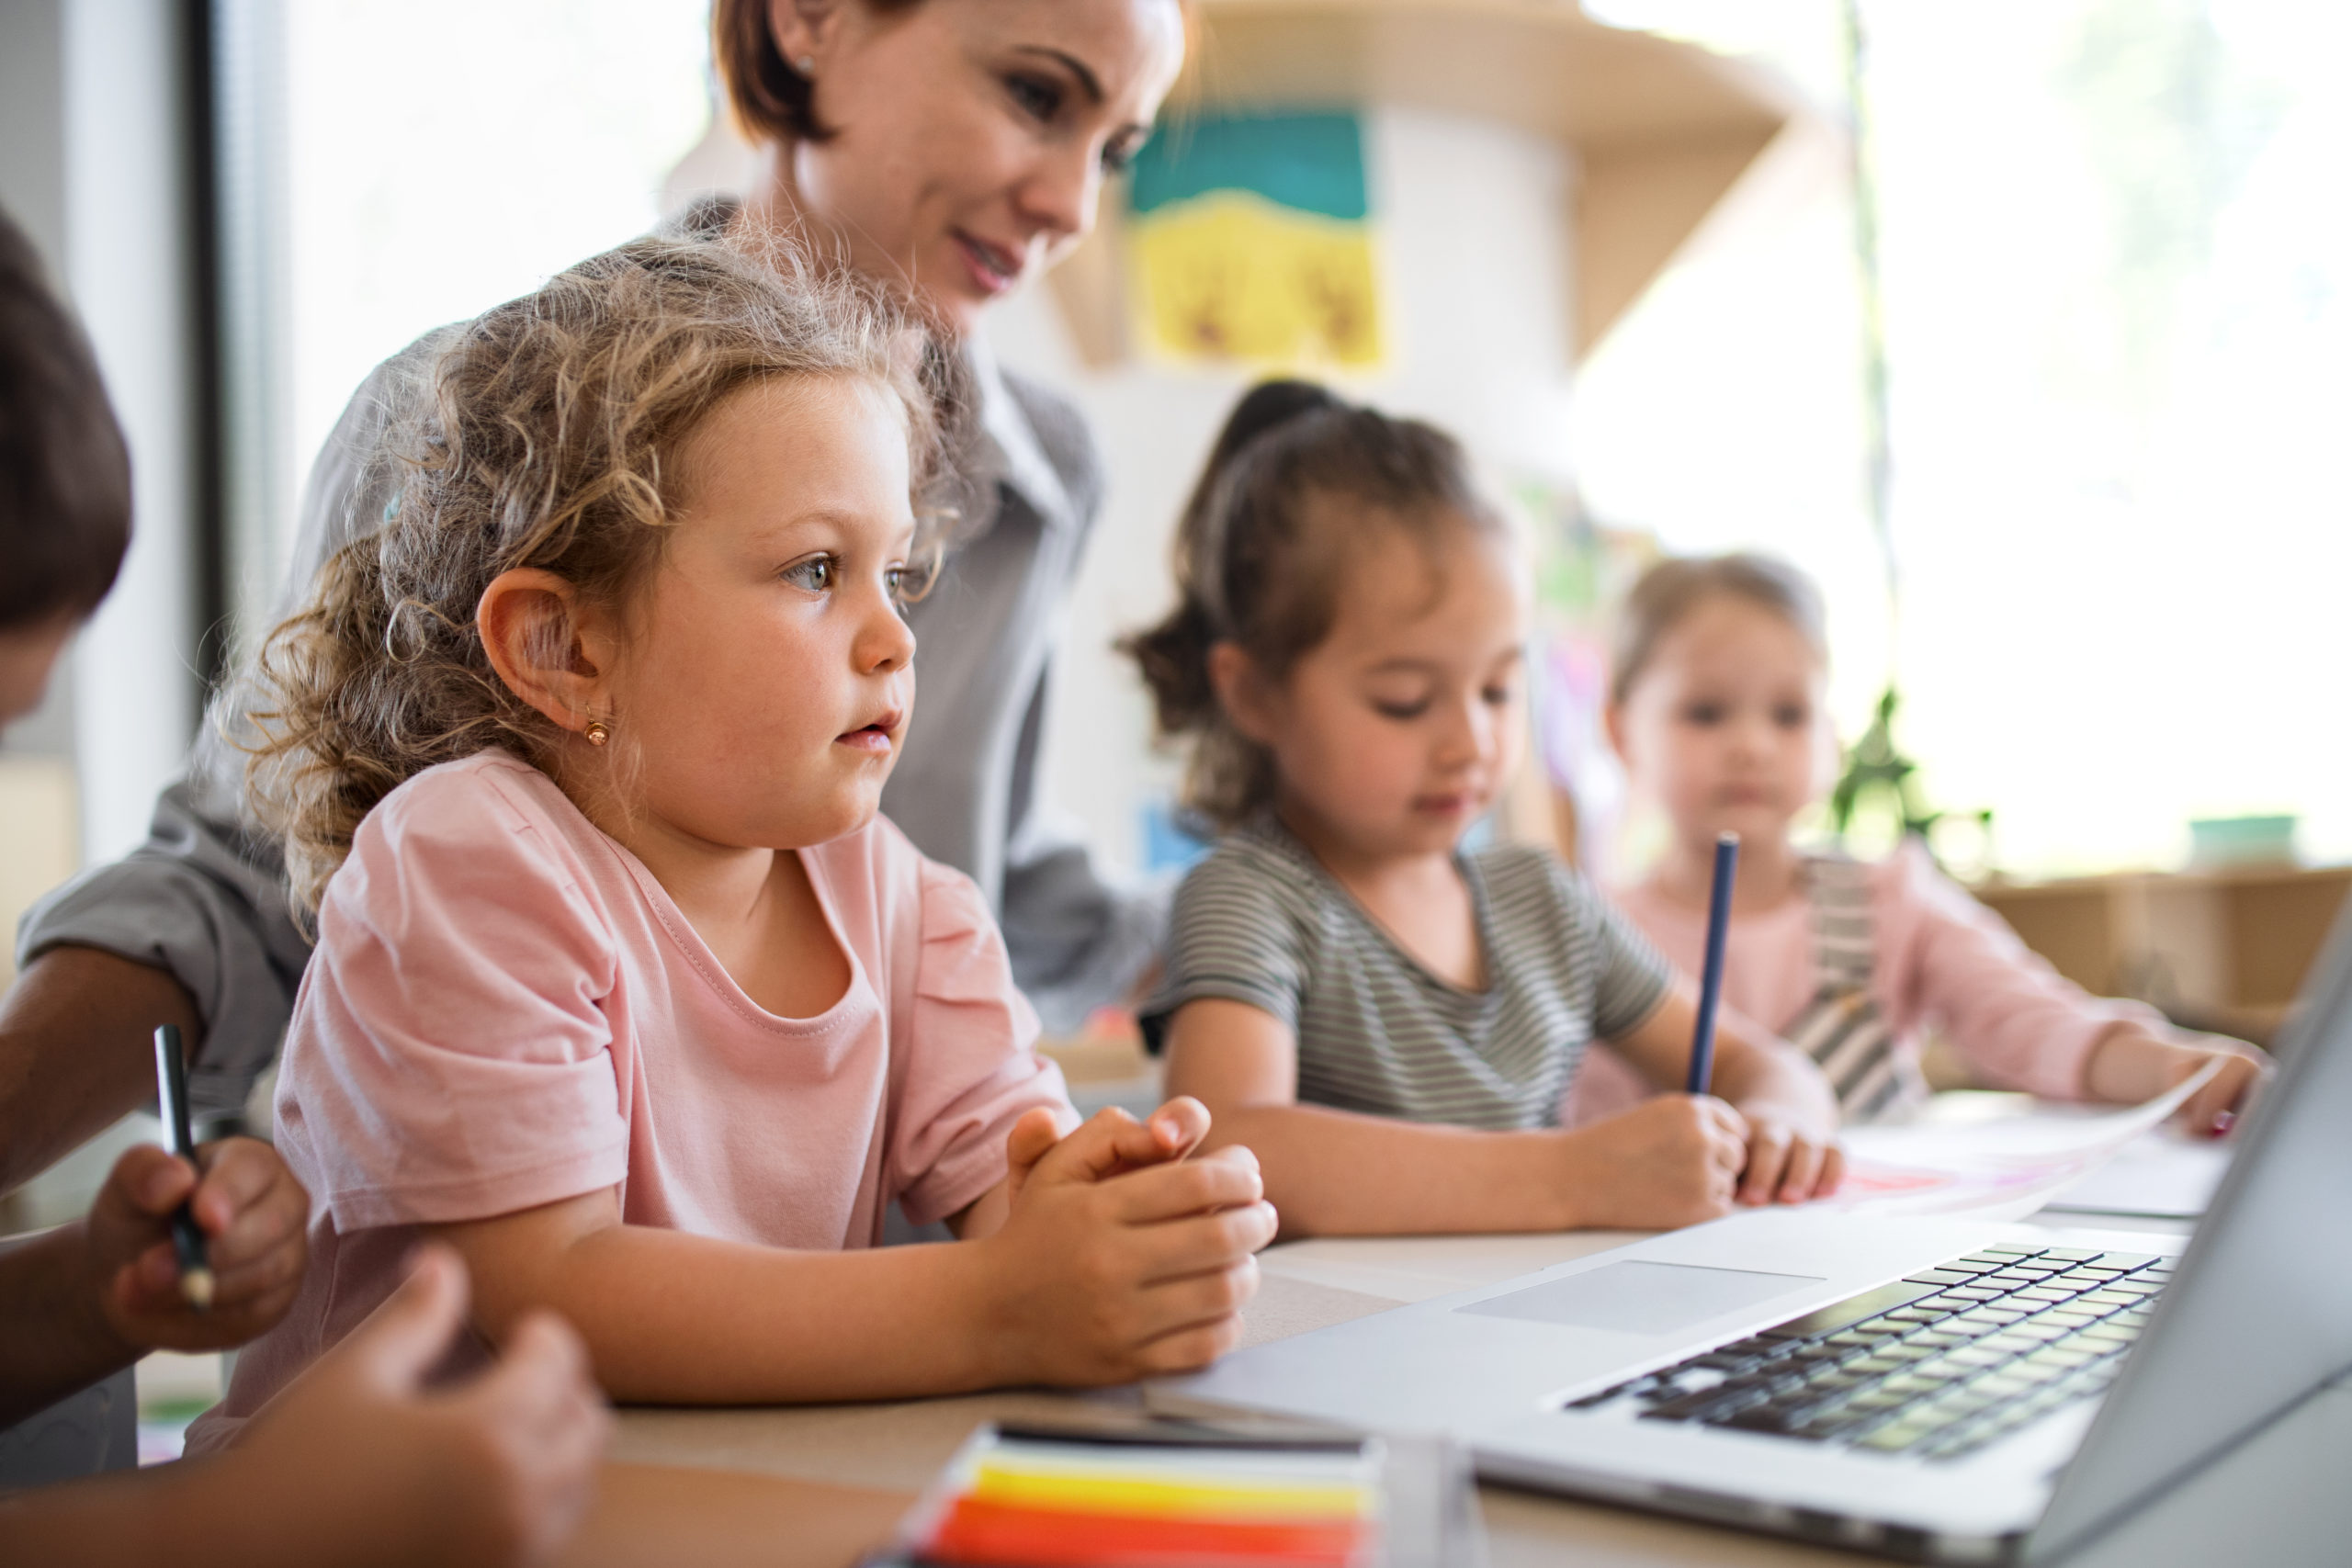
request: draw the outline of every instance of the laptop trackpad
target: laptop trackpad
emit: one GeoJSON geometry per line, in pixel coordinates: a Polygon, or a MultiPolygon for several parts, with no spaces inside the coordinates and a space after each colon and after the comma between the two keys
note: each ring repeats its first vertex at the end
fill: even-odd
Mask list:
{"type": "Polygon", "coordinates": [[[1821,1278],[1627,1260],[1458,1307],[1456,1312],[1634,1334],[1668,1334],[1714,1316],[1825,1281],[1821,1278]]]}

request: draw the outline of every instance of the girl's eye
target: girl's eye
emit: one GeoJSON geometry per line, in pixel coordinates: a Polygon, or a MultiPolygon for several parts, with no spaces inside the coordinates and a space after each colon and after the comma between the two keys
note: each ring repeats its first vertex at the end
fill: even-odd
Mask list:
{"type": "Polygon", "coordinates": [[[1722,722],[1725,716],[1722,705],[1699,703],[1688,705],[1682,713],[1685,722],[1701,727],[1712,727],[1722,722]]]}
{"type": "Polygon", "coordinates": [[[1041,123],[1051,123],[1062,107],[1065,95],[1060,85],[1047,78],[1026,73],[1015,73],[1005,77],[1006,91],[1023,112],[1041,123]]]}
{"type": "Polygon", "coordinates": [[[1781,728],[1792,729],[1803,728],[1809,722],[1809,715],[1806,709],[1793,705],[1784,705],[1774,709],[1775,723],[1781,728]]]}
{"type": "Polygon", "coordinates": [[[1490,706],[1501,707],[1510,705],[1515,697],[1515,689],[1505,685],[1485,687],[1481,694],[1484,701],[1490,706]]]}
{"type": "Polygon", "coordinates": [[[1397,721],[1409,721],[1422,716],[1428,710],[1429,703],[1427,697],[1406,702],[1397,702],[1374,699],[1373,705],[1375,711],[1384,716],[1397,721]]]}
{"type": "Polygon", "coordinates": [[[781,576],[786,582],[811,592],[828,592],[839,585],[840,564],[837,557],[826,555],[810,558],[784,569],[781,576]]]}

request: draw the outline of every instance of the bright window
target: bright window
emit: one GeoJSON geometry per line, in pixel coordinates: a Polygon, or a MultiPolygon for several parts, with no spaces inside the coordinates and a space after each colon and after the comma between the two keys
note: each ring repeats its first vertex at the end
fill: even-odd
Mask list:
{"type": "Polygon", "coordinates": [[[653,227],[663,179],[710,124],[707,0],[291,0],[279,12],[284,154],[275,175],[283,182],[286,292],[276,324],[285,342],[272,416],[278,423],[266,547],[281,570],[302,479],[346,400],[372,367],[426,331],[531,289],[555,271],[653,227]]]}
{"type": "MultiPolygon", "coordinates": [[[[2352,856],[2352,737],[2334,692],[2351,664],[2339,629],[2352,571],[2352,482],[2341,457],[2352,407],[2352,207],[2339,199],[2352,118],[2339,67],[2352,45],[2352,12],[2286,0],[2000,0],[1962,7],[1877,1],[1862,6],[1882,226],[1900,614],[1894,670],[1905,701],[1900,731],[1939,807],[1995,809],[2000,863],[2028,872],[2177,862],[2193,816],[2299,812],[2307,857],[2352,856]]],[[[1886,608],[1865,508],[1851,217],[1837,140],[1817,136],[1781,147],[1715,235],[1678,265],[1587,366],[1578,389],[1578,463],[1589,499],[1604,520],[1655,528],[1679,550],[1757,545],[1790,555],[1824,579],[1832,601],[1839,712],[1850,737],[1889,671],[1886,608]]],[[[1840,114],[1844,90],[1838,0],[1592,0],[1595,15],[1762,55],[1840,114]]]]}

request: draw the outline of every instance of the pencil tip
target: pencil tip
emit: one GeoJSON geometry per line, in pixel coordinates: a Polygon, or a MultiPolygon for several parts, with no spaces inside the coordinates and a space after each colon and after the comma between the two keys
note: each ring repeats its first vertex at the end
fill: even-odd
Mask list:
{"type": "Polygon", "coordinates": [[[185,1300],[198,1312],[209,1311],[215,1298],[216,1280],[209,1269],[197,1268],[184,1273],[181,1280],[181,1291],[185,1300]]]}

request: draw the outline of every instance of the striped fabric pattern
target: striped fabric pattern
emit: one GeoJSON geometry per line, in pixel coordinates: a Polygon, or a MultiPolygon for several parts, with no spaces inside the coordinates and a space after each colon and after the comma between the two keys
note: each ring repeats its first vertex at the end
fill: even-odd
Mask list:
{"type": "Polygon", "coordinates": [[[1819,985],[1815,997],[1782,1033],[1819,1065],[1838,1094],[1845,1121],[1852,1122],[1883,1120],[1917,1106],[1928,1098],[1928,1089],[1911,1053],[1900,1049],[1892,1029],[1871,992],[1875,953],[1871,908],[1870,867],[1849,858],[1816,854],[1805,862],[1806,892],[1813,909],[1819,985]]]}
{"type": "Polygon", "coordinates": [[[1488,985],[1472,993],[1434,976],[1401,948],[1288,830],[1268,817],[1232,831],[1188,877],[1174,901],[1161,987],[1144,1010],[1145,1032],[1156,1050],[1169,1016],[1189,1000],[1220,997],[1260,1008],[1290,1026],[1297,1041],[1298,1100],[1350,1111],[1493,1131],[1556,1126],[1566,1089],[1589,1040],[1630,1033],[1659,1005],[1672,973],[1645,938],[1574,872],[1540,848],[1506,844],[1456,856],[1475,906],[1488,985]]]}

